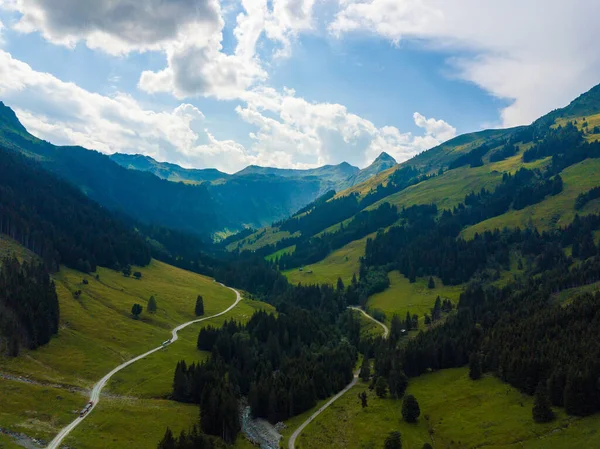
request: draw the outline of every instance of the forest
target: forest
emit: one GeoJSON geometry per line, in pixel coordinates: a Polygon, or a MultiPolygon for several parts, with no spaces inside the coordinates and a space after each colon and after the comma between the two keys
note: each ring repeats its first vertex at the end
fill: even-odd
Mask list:
{"type": "MultiPolygon", "coordinates": [[[[345,290],[343,284],[336,289],[329,286],[290,286],[285,279],[269,283],[264,275],[265,283],[274,286],[271,290],[263,285],[263,291],[269,291],[265,298],[277,306],[277,314],[256,312],[245,326],[229,320],[221,328],[203,327],[198,336],[198,349],[211,352],[210,358],[203,363],[187,365],[183,360],[175,368],[172,398],[177,401],[200,404],[200,429],[207,434],[221,436],[228,444],[234,441],[239,431],[239,404],[242,397],[247,397],[253,416],[265,418],[274,423],[296,415],[314,406],[317,400],[329,397],[350,382],[360,340],[360,321],[346,310],[345,290]]],[[[253,277],[244,275],[238,282],[253,277]]],[[[251,264],[239,267],[243,270],[251,264]]],[[[264,264],[261,269],[270,269],[264,264]]]]}
{"type": "Polygon", "coordinates": [[[26,261],[21,264],[15,257],[7,257],[0,264],[0,352],[12,357],[18,356],[21,347],[34,349],[49,342],[52,335],[58,333],[59,319],[59,304],[54,284],[43,264],[36,261],[26,261]]]}
{"type": "Polygon", "coordinates": [[[80,191],[66,182],[58,179],[40,167],[34,161],[16,153],[0,148],[0,177],[2,181],[0,188],[0,232],[9,236],[40,256],[49,271],[57,271],[60,263],[84,272],[95,271],[97,265],[116,268],[130,264],[147,265],[150,261],[150,250],[143,237],[129,228],[96,203],[88,198],[80,191]]]}

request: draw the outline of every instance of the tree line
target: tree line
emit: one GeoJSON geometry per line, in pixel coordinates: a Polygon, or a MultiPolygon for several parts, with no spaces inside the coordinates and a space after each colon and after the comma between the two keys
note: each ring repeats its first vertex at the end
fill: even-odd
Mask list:
{"type": "Polygon", "coordinates": [[[443,324],[417,336],[406,345],[403,355],[403,366],[410,377],[430,370],[462,366],[470,362],[482,372],[493,372],[503,380],[531,395],[538,390],[547,389],[552,404],[565,407],[568,414],[583,416],[600,411],[600,394],[596,381],[600,376],[600,348],[594,336],[600,331],[600,294],[580,294],[566,305],[557,300],[556,292],[587,285],[600,280],[600,255],[597,248],[577,265],[562,250],[600,226],[600,216],[594,215],[582,218],[577,217],[573,224],[559,230],[542,234],[532,233],[529,238],[512,244],[511,248],[531,257],[533,263],[526,279],[515,281],[503,288],[491,287],[484,288],[479,282],[473,282],[460,297],[457,313],[449,316],[443,324]]]}
{"type": "Polygon", "coordinates": [[[88,198],[76,188],[45,171],[34,161],[4,148],[0,148],[0,177],[2,181],[0,188],[0,232],[9,236],[41,257],[48,270],[57,272],[60,263],[85,272],[95,271],[97,265],[116,268],[130,264],[145,265],[150,262],[150,250],[143,237],[123,224],[103,208],[88,198]]]}
{"type": "Polygon", "coordinates": [[[16,258],[4,258],[0,266],[0,352],[13,357],[18,355],[21,347],[34,349],[49,342],[52,335],[58,333],[59,317],[59,305],[54,283],[51,279],[44,265],[36,261],[26,261],[21,264],[16,258]]]}

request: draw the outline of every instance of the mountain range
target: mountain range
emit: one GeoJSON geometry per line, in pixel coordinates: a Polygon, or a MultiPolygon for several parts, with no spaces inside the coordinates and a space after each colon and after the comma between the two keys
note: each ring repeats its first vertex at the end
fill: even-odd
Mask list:
{"type": "Polygon", "coordinates": [[[148,156],[117,154],[110,156],[78,146],[57,146],[31,135],[19,121],[14,111],[0,102],[0,144],[34,158],[45,168],[75,185],[91,198],[107,208],[129,216],[143,223],[160,225],[195,234],[207,239],[223,231],[235,231],[249,227],[260,227],[285,218],[330,190],[340,191],[395,164],[389,155],[383,154],[370,166],[363,170],[345,163],[306,170],[292,170],[250,166],[232,176],[214,169],[187,169],[174,164],[156,161],[148,156]]]}

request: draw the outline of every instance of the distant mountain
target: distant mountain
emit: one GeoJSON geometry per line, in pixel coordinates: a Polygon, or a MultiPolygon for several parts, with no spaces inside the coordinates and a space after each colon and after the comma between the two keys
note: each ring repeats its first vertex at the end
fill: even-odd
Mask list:
{"type": "Polygon", "coordinates": [[[232,175],[225,173],[213,168],[205,169],[185,169],[178,165],[166,162],[159,162],[149,156],[137,154],[128,154],[116,153],[108,157],[118,164],[128,169],[150,172],[162,179],[175,182],[181,182],[198,183],[228,178],[232,175]]]}
{"type": "Polygon", "coordinates": [[[309,170],[287,170],[258,167],[250,167],[232,176],[214,169],[186,169],[174,164],[159,162],[146,156],[117,154],[110,157],[99,152],[75,146],[57,146],[29,134],[12,110],[0,101],[0,146],[19,152],[40,162],[43,167],[80,188],[85,194],[105,207],[129,216],[143,223],[154,224],[193,233],[205,238],[223,230],[239,230],[245,227],[261,227],[289,216],[330,189],[340,190],[349,184],[359,169],[346,163],[309,170]]]}
{"type": "Polygon", "coordinates": [[[335,165],[327,165],[311,169],[286,169],[251,165],[231,175],[215,169],[187,169],[175,164],[166,162],[159,162],[148,156],[137,154],[133,155],[116,153],[109,157],[114,161],[126,168],[136,170],[150,172],[163,179],[176,182],[197,183],[207,182],[219,184],[230,182],[235,178],[250,177],[246,179],[260,180],[262,176],[268,179],[276,177],[319,183],[319,195],[331,190],[341,191],[362,182],[397,164],[394,158],[384,152],[369,166],[362,170],[346,162],[335,165]]]}

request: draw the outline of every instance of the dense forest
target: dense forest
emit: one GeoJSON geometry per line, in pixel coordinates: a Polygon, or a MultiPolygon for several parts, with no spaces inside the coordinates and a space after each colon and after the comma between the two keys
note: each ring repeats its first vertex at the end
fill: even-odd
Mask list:
{"type": "Polygon", "coordinates": [[[34,161],[11,151],[0,148],[0,177],[2,181],[0,188],[0,232],[10,236],[24,246],[40,256],[49,270],[57,271],[60,263],[85,272],[94,271],[97,265],[116,268],[130,264],[145,265],[150,262],[150,250],[143,237],[123,224],[103,208],[88,198],[76,188],[65,182],[58,179],[38,166],[34,161]]]}
{"type": "Polygon", "coordinates": [[[600,376],[600,348],[593,336],[600,332],[600,295],[583,294],[563,305],[553,293],[600,281],[600,259],[598,249],[587,237],[591,230],[600,228],[600,216],[589,216],[555,233],[543,234],[524,241],[516,248],[525,251],[537,246],[542,250],[533,260],[534,264],[526,280],[514,282],[503,288],[487,287],[475,282],[461,295],[457,315],[449,317],[443,325],[421,334],[406,345],[404,365],[408,375],[417,375],[429,369],[438,369],[465,365],[474,351],[480,355],[483,370],[496,372],[499,377],[529,394],[533,394],[539,382],[547,383],[552,401],[556,405],[564,405],[568,413],[581,416],[600,411],[600,396],[595,382],[600,376]],[[587,240],[589,246],[581,263],[576,264],[561,251],[563,246],[587,240]]]}
{"type": "Polygon", "coordinates": [[[59,318],[59,304],[54,284],[43,264],[37,261],[20,263],[15,257],[4,259],[0,264],[0,354],[6,354],[13,357],[18,355],[21,345],[29,349],[34,349],[49,342],[51,336],[58,332],[59,318]]]}
{"type": "MultiPolygon", "coordinates": [[[[319,317],[307,310],[288,305],[276,315],[256,312],[245,326],[232,322],[226,322],[220,329],[206,328],[201,331],[198,338],[198,349],[211,352],[211,358],[203,363],[188,366],[182,361],[176,367],[173,386],[173,400],[200,404],[202,430],[208,434],[221,436],[228,442],[232,442],[239,431],[239,406],[238,401],[241,396],[247,397],[254,416],[265,418],[274,423],[296,415],[314,406],[318,399],[323,399],[340,390],[353,378],[352,369],[356,360],[356,347],[343,342],[342,336],[336,327],[323,322],[319,317]]],[[[356,322],[353,327],[357,339],[360,325],[356,322]]]]}
{"type": "Polygon", "coordinates": [[[253,415],[276,422],[298,414],[314,406],[317,400],[327,397],[340,390],[351,380],[360,340],[360,323],[356,317],[346,310],[347,296],[352,286],[345,287],[340,281],[336,289],[330,286],[291,286],[272,264],[252,254],[244,253],[234,262],[220,268],[216,273],[218,280],[249,291],[277,307],[277,314],[256,312],[245,326],[229,320],[220,328],[207,327],[201,330],[198,337],[198,349],[211,352],[210,358],[203,363],[188,365],[182,361],[175,368],[172,398],[179,401],[199,404],[201,412],[200,427],[206,434],[219,436],[227,442],[232,442],[239,431],[239,401],[246,396],[253,415]]]}

